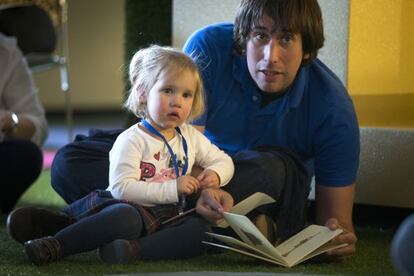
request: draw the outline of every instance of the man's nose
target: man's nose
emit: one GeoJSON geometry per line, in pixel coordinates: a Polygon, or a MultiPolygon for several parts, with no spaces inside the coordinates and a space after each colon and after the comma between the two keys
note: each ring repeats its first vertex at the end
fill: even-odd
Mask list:
{"type": "Polygon", "coordinates": [[[268,44],[264,47],[264,59],[265,61],[270,63],[274,63],[278,62],[280,58],[281,50],[280,46],[277,41],[278,40],[272,39],[271,39],[268,44]]]}

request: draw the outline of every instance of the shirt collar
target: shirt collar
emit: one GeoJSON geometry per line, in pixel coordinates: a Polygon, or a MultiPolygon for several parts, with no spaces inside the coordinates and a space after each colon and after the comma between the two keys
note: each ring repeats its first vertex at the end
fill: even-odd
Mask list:
{"type": "MultiPolygon", "coordinates": [[[[309,66],[301,66],[298,71],[295,79],[292,86],[289,89],[285,96],[287,101],[290,108],[297,108],[299,105],[304,95],[305,91],[307,87],[309,71],[309,66]]],[[[249,90],[253,85],[258,91],[259,89],[254,82],[251,77],[248,70],[247,65],[247,61],[245,56],[239,55],[233,53],[234,57],[233,62],[233,76],[236,81],[239,82],[244,90],[249,90]]]]}

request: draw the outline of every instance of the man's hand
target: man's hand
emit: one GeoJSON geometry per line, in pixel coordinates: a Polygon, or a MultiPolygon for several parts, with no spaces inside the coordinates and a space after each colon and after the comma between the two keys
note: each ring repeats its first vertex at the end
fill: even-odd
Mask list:
{"type": "Polygon", "coordinates": [[[206,169],[199,174],[197,178],[200,182],[200,188],[204,189],[209,188],[219,188],[220,184],[220,179],[218,175],[215,171],[207,169],[206,169]]]}
{"type": "Polygon", "coordinates": [[[329,218],[325,224],[325,226],[332,230],[334,230],[339,228],[343,229],[343,232],[338,236],[332,240],[333,245],[334,244],[344,244],[344,243],[348,244],[347,246],[332,250],[325,253],[328,258],[331,259],[340,259],[344,257],[350,256],[355,254],[355,247],[357,240],[357,238],[353,231],[348,230],[342,227],[341,226],[336,218],[329,218]]]}
{"type": "Polygon", "coordinates": [[[184,175],[186,176],[180,176],[177,180],[177,189],[178,195],[189,195],[197,192],[200,186],[200,184],[198,180],[192,176],[188,175],[184,175]]]}
{"type": "Polygon", "coordinates": [[[206,220],[213,224],[217,224],[223,217],[223,212],[227,212],[232,208],[233,204],[233,199],[231,195],[223,190],[217,189],[208,188],[203,190],[202,191],[196,205],[196,212],[202,216],[206,220]]]}
{"type": "Polygon", "coordinates": [[[316,223],[324,225],[331,229],[341,228],[345,231],[331,242],[335,244],[340,244],[347,243],[348,246],[329,251],[323,255],[329,258],[327,259],[338,259],[355,254],[355,246],[357,239],[356,234],[355,236],[352,220],[352,210],[354,199],[355,187],[355,183],[342,187],[331,187],[320,185],[316,185],[316,192],[315,196],[316,202],[316,223]]]}

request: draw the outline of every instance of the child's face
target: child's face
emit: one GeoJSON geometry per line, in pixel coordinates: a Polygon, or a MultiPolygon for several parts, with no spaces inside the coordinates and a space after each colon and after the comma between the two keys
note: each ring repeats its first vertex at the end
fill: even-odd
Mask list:
{"type": "Polygon", "coordinates": [[[185,122],[190,114],[197,86],[197,82],[194,73],[189,70],[184,70],[178,73],[174,72],[174,70],[167,70],[160,75],[159,78],[149,92],[147,98],[148,119],[150,120],[153,126],[161,132],[171,130],[185,122]]]}

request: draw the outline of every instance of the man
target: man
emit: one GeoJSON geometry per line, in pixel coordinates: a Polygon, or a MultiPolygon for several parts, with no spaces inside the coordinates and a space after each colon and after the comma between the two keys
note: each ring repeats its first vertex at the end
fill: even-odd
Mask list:
{"type": "Polygon", "coordinates": [[[195,122],[211,141],[230,154],[262,146],[279,146],[288,150],[298,157],[315,177],[316,185],[316,223],[324,224],[332,229],[343,228],[345,232],[335,240],[339,243],[348,243],[345,247],[326,253],[333,257],[340,257],[354,254],[356,240],[352,220],[352,211],[357,170],[359,158],[359,129],[352,101],[338,78],[316,56],[324,41],[322,18],[320,8],[316,0],[242,0],[234,24],[218,24],[206,27],[193,34],[184,47],[184,51],[194,57],[202,72],[208,103],[207,110],[203,117],[195,122]]]}

